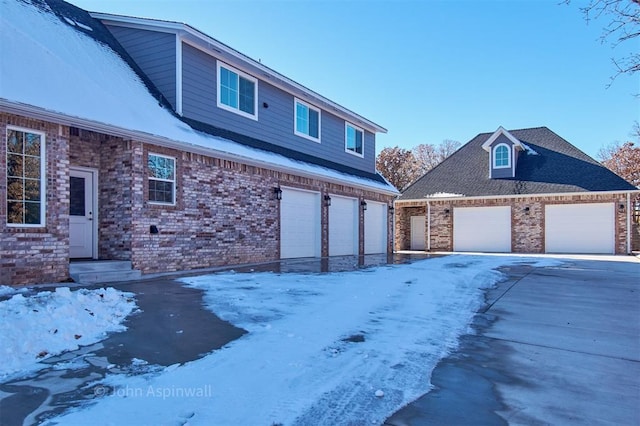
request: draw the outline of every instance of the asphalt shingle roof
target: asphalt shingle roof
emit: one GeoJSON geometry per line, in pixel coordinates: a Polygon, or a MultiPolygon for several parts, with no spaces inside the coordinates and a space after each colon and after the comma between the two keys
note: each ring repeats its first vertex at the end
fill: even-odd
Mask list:
{"type": "Polygon", "coordinates": [[[489,168],[490,154],[481,146],[493,133],[479,134],[436,167],[419,179],[403,192],[399,199],[420,199],[440,193],[468,196],[492,196],[524,194],[544,194],[601,191],[635,190],[634,186],[612,172],[546,127],[508,131],[508,132],[539,155],[521,152],[518,159],[515,178],[489,179],[489,168]]]}

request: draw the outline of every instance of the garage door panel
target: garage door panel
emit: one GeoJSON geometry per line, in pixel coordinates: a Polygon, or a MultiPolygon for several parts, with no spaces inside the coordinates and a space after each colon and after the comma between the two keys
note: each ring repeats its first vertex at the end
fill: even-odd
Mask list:
{"type": "Polygon", "coordinates": [[[549,253],[580,253],[611,254],[615,253],[615,203],[598,203],[586,204],[580,204],[546,205],[545,210],[545,251],[549,253]]]}
{"type": "Polygon", "coordinates": [[[358,220],[357,199],[331,195],[331,205],[329,208],[329,256],[350,255],[358,255],[358,220]]]}
{"type": "Polygon", "coordinates": [[[320,257],[320,193],[283,188],[280,207],[281,211],[280,235],[281,249],[281,258],[320,257]]]}
{"type": "Polygon", "coordinates": [[[364,213],[364,230],[365,234],[364,249],[365,254],[372,254],[387,253],[387,239],[388,235],[387,214],[388,209],[387,204],[366,200],[367,208],[364,213]]]}
{"type": "Polygon", "coordinates": [[[454,241],[454,251],[500,252],[511,252],[511,210],[510,206],[497,206],[495,207],[466,207],[453,209],[454,219],[453,239],[454,241]]]}

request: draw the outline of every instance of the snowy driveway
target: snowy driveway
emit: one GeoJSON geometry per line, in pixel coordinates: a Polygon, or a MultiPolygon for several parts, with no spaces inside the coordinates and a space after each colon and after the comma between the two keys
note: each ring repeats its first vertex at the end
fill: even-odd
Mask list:
{"type": "Polygon", "coordinates": [[[92,387],[100,391],[95,404],[78,408],[52,421],[62,424],[131,424],[248,425],[295,424],[303,425],[380,424],[393,412],[430,389],[429,378],[438,361],[456,346],[460,335],[468,332],[472,316],[484,304],[484,290],[505,277],[494,269],[504,265],[536,261],[516,258],[452,256],[416,262],[408,265],[385,266],[358,271],[324,274],[228,273],[182,279],[187,284],[205,291],[205,305],[220,317],[248,331],[244,336],[198,360],[161,369],[151,367],[147,374],[109,374],[92,387]]]}

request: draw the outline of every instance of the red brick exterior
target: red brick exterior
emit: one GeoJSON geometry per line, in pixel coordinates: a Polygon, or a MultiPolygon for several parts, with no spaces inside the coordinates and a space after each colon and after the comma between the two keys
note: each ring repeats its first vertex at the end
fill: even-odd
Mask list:
{"type": "MultiPolygon", "coordinates": [[[[98,257],[102,259],[131,260],[134,268],[146,273],[186,270],[216,266],[279,260],[280,241],[279,204],[272,189],[278,185],[317,191],[323,196],[330,193],[391,204],[393,197],[375,192],[189,152],[174,150],[146,143],[83,130],[71,132],[66,126],[0,113],[0,189],[0,284],[16,285],[63,281],[68,278],[69,248],[69,167],[89,168],[98,172],[98,257]],[[8,124],[46,132],[47,182],[46,226],[42,228],[10,228],[6,223],[6,129],[8,124]],[[176,205],[159,205],[148,202],[147,159],[150,152],[176,158],[176,205]],[[151,225],[158,227],[159,233],[150,234],[151,225]]],[[[328,207],[322,202],[321,223],[321,251],[323,256],[328,256],[328,207]]],[[[360,208],[360,254],[364,252],[363,212],[360,208]]],[[[391,251],[393,216],[389,215],[388,250],[391,251]]]]}
{"type": "Polygon", "coordinates": [[[37,282],[57,282],[68,277],[69,184],[68,129],[55,124],[0,113],[0,178],[0,265],[0,285],[5,284],[21,285],[37,282]],[[36,228],[8,226],[6,206],[6,141],[8,124],[45,133],[46,177],[46,214],[44,226],[36,228]]]}
{"type": "MultiPolygon", "coordinates": [[[[431,251],[453,251],[453,212],[455,208],[470,207],[511,206],[512,241],[511,245],[513,253],[543,253],[545,245],[544,227],[545,217],[545,206],[551,204],[597,203],[612,202],[617,206],[621,204],[626,207],[622,210],[616,209],[615,234],[615,254],[627,254],[627,194],[599,194],[594,192],[577,195],[528,196],[506,198],[446,200],[430,200],[431,224],[430,235],[431,243],[430,247],[431,251]]],[[[397,201],[395,206],[396,214],[395,229],[396,235],[395,250],[409,250],[411,241],[410,217],[419,214],[426,214],[427,201],[397,201]]],[[[428,227],[425,232],[429,233],[428,227]]]]}

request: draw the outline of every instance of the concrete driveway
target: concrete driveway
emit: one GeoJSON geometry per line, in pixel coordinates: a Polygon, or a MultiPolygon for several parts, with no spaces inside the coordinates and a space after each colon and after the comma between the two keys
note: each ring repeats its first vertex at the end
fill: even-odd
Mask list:
{"type": "Polygon", "coordinates": [[[474,324],[477,334],[464,336],[458,351],[442,361],[433,372],[432,381],[434,390],[389,418],[386,425],[497,425],[501,424],[540,425],[547,424],[640,425],[640,260],[630,257],[572,257],[561,266],[540,268],[522,266],[506,269],[509,278],[487,294],[487,306],[477,316],[474,324]]]}

